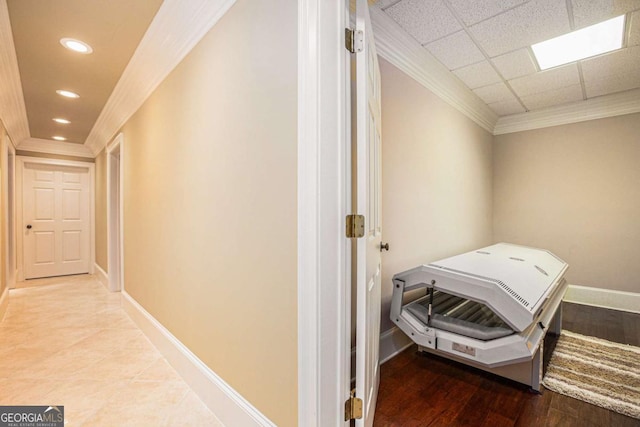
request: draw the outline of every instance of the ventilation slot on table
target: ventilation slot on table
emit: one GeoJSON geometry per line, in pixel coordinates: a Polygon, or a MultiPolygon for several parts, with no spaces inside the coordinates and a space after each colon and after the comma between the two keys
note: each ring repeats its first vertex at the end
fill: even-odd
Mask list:
{"type": "Polygon", "coordinates": [[[546,276],[548,276],[548,273],[540,267],[536,265],[535,264],[535,268],[540,272],[546,276]]]}

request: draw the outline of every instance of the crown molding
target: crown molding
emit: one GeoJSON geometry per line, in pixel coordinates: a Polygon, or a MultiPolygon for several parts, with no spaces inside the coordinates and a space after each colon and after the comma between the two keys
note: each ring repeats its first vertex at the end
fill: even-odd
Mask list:
{"type": "Polygon", "coordinates": [[[555,126],[616,116],[640,112],[640,88],[629,91],[606,95],[582,101],[519,114],[502,117],[498,120],[493,133],[498,135],[555,126]]]}
{"type": "Polygon", "coordinates": [[[14,144],[18,144],[24,139],[30,137],[28,121],[15,49],[7,4],[6,0],[0,0],[0,116],[8,134],[14,144]]]}
{"type": "Polygon", "coordinates": [[[53,140],[34,138],[29,137],[23,140],[17,145],[16,150],[61,155],[79,157],[89,158],[93,159],[95,157],[93,152],[89,148],[82,144],[63,142],[53,140]]]}
{"type": "Polygon", "coordinates": [[[99,116],[84,144],[96,155],[102,150],[107,143],[137,110],[165,78],[230,8],[236,0],[174,0],[165,0],[153,20],[99,116]]]}
{"type": "Polygon", "coordinates": [[[498,117],[483,101],[447,69],[414,39],[409,35],[391,18],[376,6],[371,6],[370,10],[377,50],[379,55],[406,73],[447,103],[461,112],[486,130],[492,133],[498,117]]]}

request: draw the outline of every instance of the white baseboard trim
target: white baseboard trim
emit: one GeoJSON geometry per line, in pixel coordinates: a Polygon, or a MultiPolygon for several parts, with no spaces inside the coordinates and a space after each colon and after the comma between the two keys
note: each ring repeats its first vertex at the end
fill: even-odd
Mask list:
{"type": "Polygon", "coordinates": [[[109,283],[108,274],[96,263],[94,263],[94,274],[99,281],[109,290],[109,283]]]}
{"type": "Polygon", "coordinates": [[[207,406],[224,425],[244,427],[264,426],[275,427],[273,423],[207,366],[126,292],[122,290],[122,301],[124,309],[147,337],[207,406]]]}
{"type": "Polygon", "coordinates": [[[635,313],[640,313],[640,293],[636,293],[613,290],[575,285],[569,285],[563,301],[567,302],[617,310],[635,313]]]}
{"type": "Polygon", "coordinates": [[[395,326],[390,329],[382,333],[380,337],[380,363],[382,364],[391,359],[413,344],[413,341],[397,327],[395,326]]]}
{"type": "Polygon", "coordinates": [[[0,297],[0,322],[2,321],[7,310],[9,299],[9,291],[8,287],[6,288],[5,288],[1,296],[0,297]]]}

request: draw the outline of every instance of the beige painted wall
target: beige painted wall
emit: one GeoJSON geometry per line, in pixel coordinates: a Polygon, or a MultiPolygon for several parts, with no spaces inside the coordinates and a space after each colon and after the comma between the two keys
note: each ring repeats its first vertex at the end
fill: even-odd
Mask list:
{"type": "Polygon", "coordinates": [[[571,284],[640,293],[640,265],[638,258],[640,245],[640,113],[511,134],[495,136],[494,153],[494,220],[495,240],[548,248],[570,264],[567,278],[571,284]]]}
{"type": "Polygon", "coordinates": [[[95,157],[95,249],[96,264],[100,266],[104,271],[108,273],[108,258],[107,235],[107,159],[106,150],[104,149],[95,157]]]}
{"type": "Polygon", "coordinates": [[[389,243],[391,251],[382,253],[383,268],[382,301],[382,332],[394,326],[388,318],[392,292],[391,278],[395,273],[448,256],[492,244],[492,135],[385,60],[381,60],[382,84],[382,207],[383,241],[389,243]]]}
{"type": "MultiPolygon", "coordinates": [[[[294,2],[262,2],[239,0],[167,78],[124,127],[124,267],[126,291],[212,369],[278,426],[297,425],[297,9],[294,2]]],[[[97,158],[101,171],[103,159],[97,158]]]]}

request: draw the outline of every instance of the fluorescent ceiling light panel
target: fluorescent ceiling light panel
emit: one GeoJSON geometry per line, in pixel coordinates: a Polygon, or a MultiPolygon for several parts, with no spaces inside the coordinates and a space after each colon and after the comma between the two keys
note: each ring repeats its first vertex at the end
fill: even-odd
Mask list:
{"type": "Polygon", "coordinates": [[[65,137],[59,136],[54,136],[52,137],[54,140],[61,141],[65,141],[66,139],[65,137]]]}
{"type": "Polygon", "coordinates": [[[53,118],[52,120],[58,123],[63,124],[70,124],[71,122],[69,120],[61,118],[53,118]]]}
{"type": "Polygon", "coordinates": [[[536,57],[539,67],[543,70],[609,52],[621,48],[623,43],[625,14],[602,22],[543,42],[532,45],[532,49],[536,57]]]}

